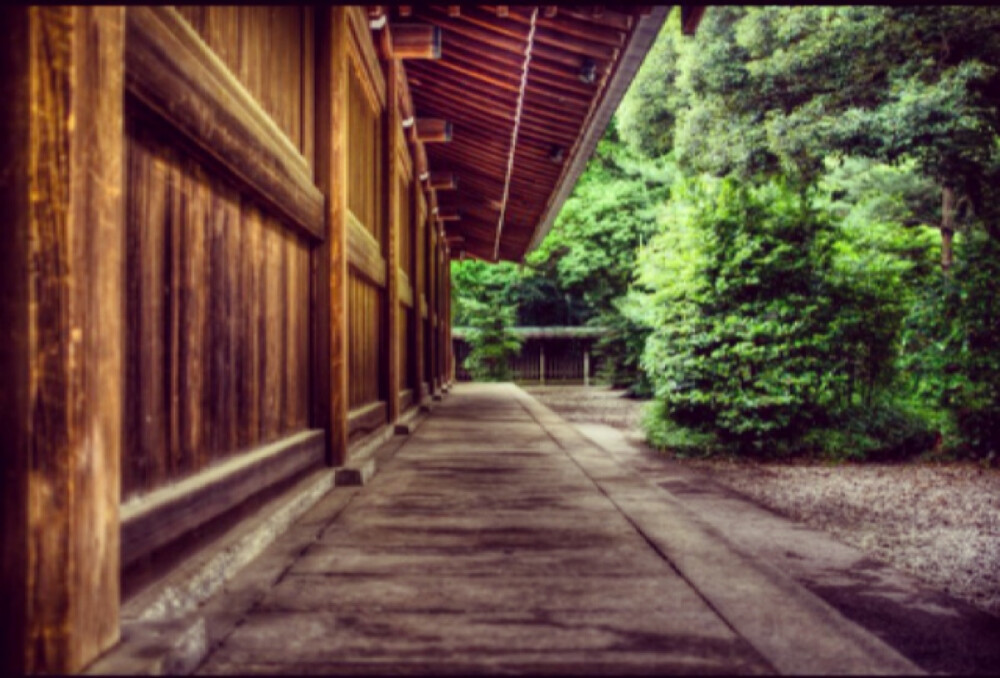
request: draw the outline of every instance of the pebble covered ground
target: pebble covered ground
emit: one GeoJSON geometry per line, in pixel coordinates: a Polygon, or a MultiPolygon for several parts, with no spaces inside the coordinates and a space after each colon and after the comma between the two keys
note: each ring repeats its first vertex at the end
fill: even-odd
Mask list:
{"type": "MultiPolygon", "coordinates": [[[[723,459],[682,461],[780,514],[827,532],[870,555],[995,615],[1000,615],[1000,469],[988,469],[972,463],[917,462],[894,464],[864,464],[784,463],[723,459]]],[[[566,386],[528,386],[526,390],[569,421],[601,423],[626,431],[633,440],[640,441],[642,401],[626,398],[620,390],[566,386]]]]}

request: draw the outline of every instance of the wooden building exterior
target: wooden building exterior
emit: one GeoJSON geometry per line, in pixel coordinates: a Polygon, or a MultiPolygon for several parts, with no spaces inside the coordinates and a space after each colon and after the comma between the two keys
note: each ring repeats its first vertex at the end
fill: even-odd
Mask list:
{"type": "MultiPolygon", "coordinates": [[[[597,327],[579,327],[552,326],[548,327],[512,327],[511,332],[521,340],[519,352],[508,359],[507,366],[512,379],[519,383],[550,384],[577,384],[590,385],[600,367],[594,356],[594,345],[597,339],[608,333],[608,329],[597,327]]],[[[455,327],[452,334],[456,381],[473,381],[472,375],[465,363],[472,349],[469,340],[471,331],[467,328],[455,327]]]]}
{"type": "Polygon", "coordinates": [[[343,466],[357,450],[448,388],[453,375],[449,263],[456,256],[518,260],[543,238],[665,17],[666,8],[447,6],[394,7],[5,7],[1,70],[4,101],[0,193],[6,216],[0,259],[0,416],[3,426],[3,667],[11,672],[78,672],[119,639],[122,596],[178,543],[253,497],[313,469],[343,466]]]}

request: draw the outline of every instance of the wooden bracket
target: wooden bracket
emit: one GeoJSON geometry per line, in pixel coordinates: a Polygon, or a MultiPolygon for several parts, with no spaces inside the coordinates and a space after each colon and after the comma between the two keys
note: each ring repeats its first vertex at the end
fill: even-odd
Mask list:
{"type": "Polygon", "coordinates": [[[436,119],[418,118],[416,122],[416,130],[417,138],[425,143],[444,142],[452,141],[452,126],[451,122],[441,119],[436,119]]]}
{"type": "Polygon", "coordinates": [[[452,190],[457,189],[457,178],[453,172],[430,172],[430,176],[429,178],[431,187],[438,190],[452,190]]]}
{"type": "Polygon", "coordinates": [[[441,28],[430,24],[394,24],[391,28],[393,40],[393,57],[401,59],[439,59],[441,55],[441,28]]]}

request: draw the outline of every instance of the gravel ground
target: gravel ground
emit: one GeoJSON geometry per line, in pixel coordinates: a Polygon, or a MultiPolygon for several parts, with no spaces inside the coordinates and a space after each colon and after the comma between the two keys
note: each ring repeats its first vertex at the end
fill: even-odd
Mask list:
{"type": "MultiPolygon", "coordinates": [[[[787,463],[723,460],[679,460],[780,514],[822,530],[876,558],[995,615],[1000,615],[1000,469],[986,469],[971,463],[831,464],[794,462],[787,463]]],[[[625,398],[622,391],[568,386],[537,386],[524,389],[569,421],[602,423],[627,432],[633,441],[642,441],[640,427],[642,401],[625,398]]]]}

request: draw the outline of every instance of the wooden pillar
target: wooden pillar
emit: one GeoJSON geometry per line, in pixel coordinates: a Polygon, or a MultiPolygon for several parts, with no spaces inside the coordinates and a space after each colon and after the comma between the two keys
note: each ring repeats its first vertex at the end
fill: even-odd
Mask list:
{"type": "Polygon", "coordinates": [[[348,266],[347,175],[347,43],[348,39],[347,8],[339,6],[320,10],[317,18],[318,48],[316,130],[316,181],[326,200],[327,239],[314,253],[312,262],[314,313],[314,365],[314,425],[327,433],[327,460],[330,465],[342,465],[347,459],[348,365],[348,266]]]}
{"type": "Polygon", "coordinates": [[[80,670],[119,639],[119,507],[124,368],[123,72],[124,10],[119,7],[8,6],[0,10],[5,31],[0,53],[0,86],[3,96],[0,137],[0,200],[4,214],[4,241],[0,251],[0,451],[2,458],[2,603],[0,611],[0,665],[6,673],[72,673],[80,670]]]}
{"type": "Polygon", "coordinates": [[[386,369],[385,373],[388,422],[393,423],[398,419],[400,412],[400,386],[399,359],[401,347],[399,337],[400,314],[399,279],[400,224],[397,206],[400,199],[397,177],[397,165],[400,121],[399,106],[398,60],[389,55],[382,63],[386,84],[386,107],[383,118],[383,211],[386,227],[387,250],[386,254],[387,274],[385,326],[387,332],[386,351],[386,369]]]}
{"type": "Polygon", "coordinates": [[[454,354],[451,331],[452,327],[451,308],[451,263],[450,250],[446,249],[444,260],[445,272],[444,270],[446,292],[445,297],[446,301],[445,314],[447,319],[446,324],[446,337],[445,342],[447,354],[447,382],[450,386],[454,381],[454,354]]]}
{"type": "Polygon", "coordinates": [[[439,363],[438,352],[439,341],[438,336],[438,256],[437,223],[433,218],[429,226],[427,259],[430,270],[428,276],[428,321],[428,334],[431,347],[429,354],[431,363],[430,368],[430,387],[433,394],[437,394],[440,388],[438,367],[439,363]]]}
{"type": "Polygon", "coordinates": [[[539,379],[541,384],[544,385],[545,383],[545,374],[546,366],[545,361],[544,340],[539,338],[539,379]]]}
{"type": "Polygon", "coordinates": [[[589,346],[585,346],[583,352],[583,378],[585,387],[589,386],[590,361],[589,360],[589,346]]]}
{"type": "Polygon", "coordinates": [[[448,301],[446,280],[447,270],[447,264],[445,250],[445,242],[442,237],[439,241],[439,334],[441,362],[439,366],[440,380],[443,390],[447,390],[448,381],[447,376],[448,355],[447,336],[447,305],[448,301]]]}
{"type": "Polygon", "coordinates": [[[424,367],[424,326],[421,301],[424,295],[424,270],[425,264],[424,247],[425,241],[424,237],[428,214],[421,215],[419,210],[422,187],[415,170],[414,174],[412,199],[414,220],[413,226],[414,232],[412,251],[413,260],[411,282],[413,287],[411,315],[413,326],[411,351],[413,358],[409,363],[414,376],[414,404],[419,405],[423,399],[424,367]]]}

